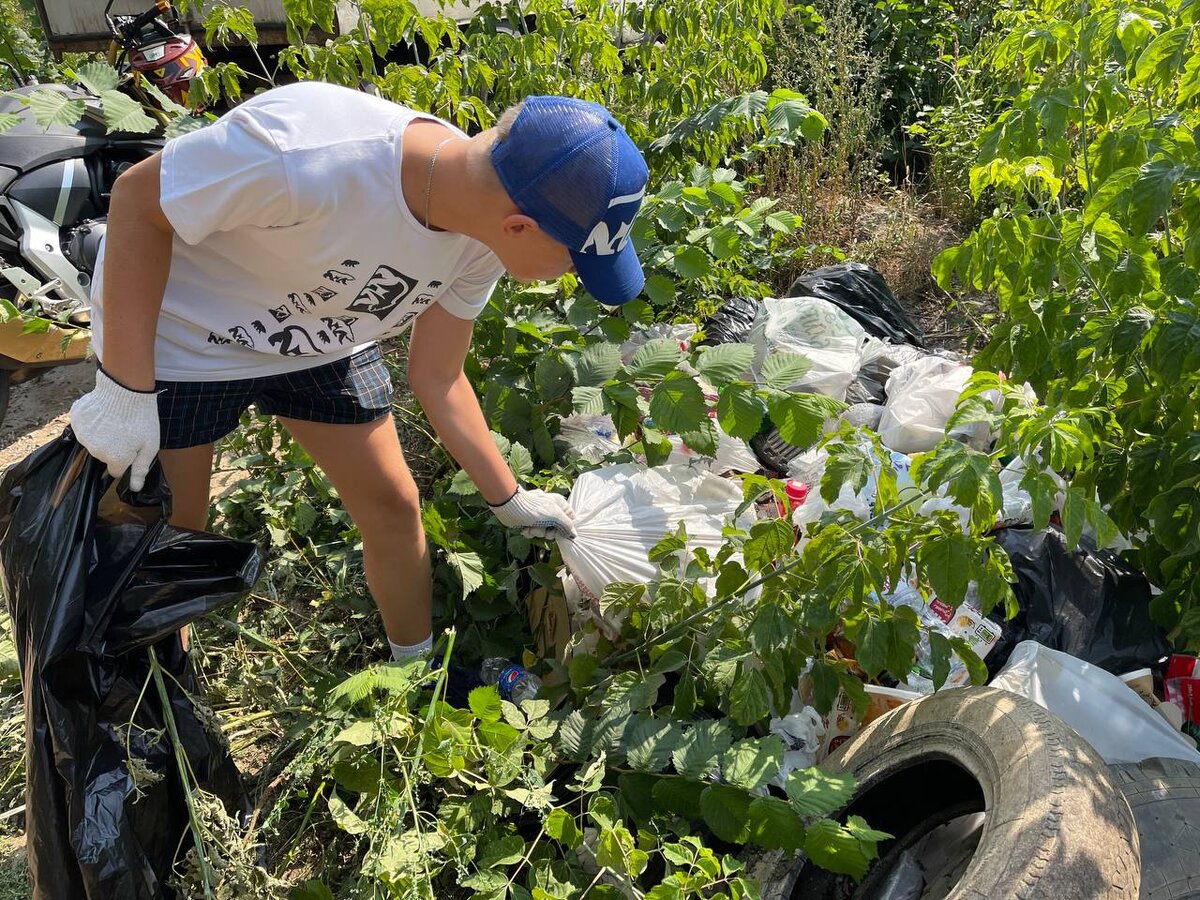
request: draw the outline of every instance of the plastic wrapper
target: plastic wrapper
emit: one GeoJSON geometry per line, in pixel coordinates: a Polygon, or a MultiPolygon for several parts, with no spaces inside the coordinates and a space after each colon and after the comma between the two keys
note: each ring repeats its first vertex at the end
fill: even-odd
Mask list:
{"type": "MultiPolygon", "coordinates": [[[[880,437],[886,445],[903,453],[925,452],[933,449],[946,435],[946,426],[956,407],[958,399],[972,373],[971,368],[937,356],[929,356],[895,368],[888,378],[886,389],[887,399],[879,427],[880,437]]],[[[974,423],[961,432],[950,435],[981,449],[985,449],[989,437],[985,423],[974,423]]]]}
{"type": "Polygon", "coordinates": [[[1116,676],[1066,653],[1050,649],[1034,641],[1025,641],[1017,645],[1004,668],[992,681],[991,685],[1029,698],[1061,718],[1092,746],[1108,764],[1137,763],[1150,757],[1168,757],[1200,764],[1200,753],[1193,742],[1172,727],[1116,676]]]}
{"type": "MultiPolygon", "coordinates": [[[[957,609],[934,596],[926,599],[916,587],[908,582],[902,582],[896,591],[884,598],[893,606],[907,606],[915,611],[923,628],[913,670],[908,673],[890,673],[920,693],[932,693],[934,689],[932,654],[926,629],[931,629],[951,638],[960,637],[966,640],[976,654],[985,661],[1000,639],[1001,627],[984,616],[972,587],[957,609]]],[[[969,673],[957,655],[952,653],[949,673],[944,687],[960,687],[970,683],[969,673]]]]}
{"type": "Polygon", "coordinates": [[[879,272],[867,265],[855,262],[848,262],[816,269],[798,278],[789,288],[788,297],[815,297],[834,303],[855,319],[872,335],[898,343],[906,343],[924,347],[924,333],[907,312],[879,272]]]}
{"type": "MultiPolygon", "coordinates": [[[[744,500],[738,484],[696,467],[667,465],[650,468],[635,464],[618,464],[582,474],[574,484],[569,499],[575,514],[576,537],[557,541],[566,567],[582,594],[594,607],[606,586],[615,582],[648,583],[658,575],[658,565],[649,560],[649,552],[665,535],[675,532],[682,520],[686,526],[689,551],[702,546],[715,556],[724,541],[722,530],[744,500]]],[[[747,528],[755,521],[745,513],[738,523],[747,528]]]]}
{"type": "Polygon", "coordinates": [[[115,487],[103,464],[88,456],[69,431],[9,469],[0,482],[0,571],[20,661],[26,724],[26,822],[31,890],[34,898],[171,898],[174,894],[166,885],[178,852],[186,851],[187,809],[162,705],[150,675],[149,646],[155,649],[184,754],[201,787],[221,798],[233,815],[244,810],[245,796],[227,747],[208,714],[198,713],[188,693],[197,687],[177,632],[191,620],[236,600],[254,584],[262,559],[253,544],[168,526],[169,490],[157,464],[137,495],[115,487]]]}
{"type": "Polygon", "coordinates": [[[568,458],[581,458],[591,463],[600,463],[609,455],[621,449],[621,443],[611,416],[605,415],[588,415],[574,414],[563,419],[560,424],[559,440],[566,445],[566,454],[568,458]]]}
{"type": "Polygon", "coordinates": [[[832,303],[818,298],[767,299],[762,301],[748,340],[757,350],[754,366],[756,374],[769,353],[778,350],[801,354],[812,363],[810,370],[795,383],[786,387],[791,390],[821,393],[841,400],[845,398],[847,388],[856,376],[867,337],[861,325],[832,303]]]}
{"type": "Polygon", "coordinates": [[[658,323],[636,332],[620,347],[620,353],[623,363],[629,364],[638,349],[651,341],[666,338],[677,341],[681,349],[686,352],[690,347],[692,339],[698,331],[697,327],[693,324],[688,323],[676,325],[658,323]]]}
{"type": "Polygon", "coordinates": [[[780,737],[785,746],[783,762],[772,783],[781,788],[785,786],[788,776],[793,771],[814,766],[817,762],[822,738],[825,732],[825,722],[812,706],[806,706],[801,709],[778,718],[772,718],[769,723],[770,733],[780,737]]]}
{"type": "Polygon", "coordinates": [[[1179,710],[1182,730],[1194,740],[1200,741],[1200,661],[1195,657],[1177,654],[1171,657],[1165,674],[1164,685],[1167,702],[1179,710]]]}
{"type": "MultiPolygon", "coordinates": [[[[1041,531],[1011,528],[996,532],[996,541],[1009,555],[1016,578],[1014,589],[1019,611],[1016,617],[1003,623],[1003,634],[989,665],[1002,664],[1017,643],[1028,639],[1064,652],[1117,675],[1143,667],[1159,667],[1172,651],[1165,634],[1150,616],[1151,587],[1146,577],[1109,551],[1097,551],[1082,542],[1076,550],[1068,549],[1064,535],[1054,528],[1041,531]]],[[[1001,614],[997,609],[991,616],[994,620],[1001,614]]]]}
{"type": "Polygon", "coordinates": [[[737,297],[728,300],[719,308],[715,314],[703,323],[704,339],[699,342],[700,346],[747,342],[750,330],[758,310],[759,303],[752,299],[737,297]]]}

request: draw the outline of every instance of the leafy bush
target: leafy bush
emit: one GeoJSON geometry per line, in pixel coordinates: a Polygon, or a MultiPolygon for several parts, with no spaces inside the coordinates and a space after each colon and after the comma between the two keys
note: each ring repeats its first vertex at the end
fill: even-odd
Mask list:
{"type": "MultiPolygon", "coordinates": [[[[1127,556],[1161,589],[1152,612],[1188,649],[1200,648],[1200,320],[1195,300],[1200,247],[1200,158],[1194,130],[1200,122],[1196,8],[1191,3],[1163,0],[1134,8],[1115,2],[1070,3],[1042,0],[1003,13],[1001,30],[973,61],[999,94],[966,100],[983,104],[989,124],[976,134],[956,134],[961,117],[941,119],[940,140],[973,143],[975,157],[969,180],[974,197],[994,210],[965,242],[941,255],[934,270],[944,287],[959,283],[997,295],[1002,315],[979,362],[1019,383],[1028,380],[1046,404],[1030,418],[1008,418],[1004,431],[1008,446],[1035,447],[1058,470],[1073,473],[1077,505],[1102,501],[1106,514],[1134,543],[1127,556]]],[[[1088,505],[1091,517],[1104,526],[1100,513],[1088,505]]]]}

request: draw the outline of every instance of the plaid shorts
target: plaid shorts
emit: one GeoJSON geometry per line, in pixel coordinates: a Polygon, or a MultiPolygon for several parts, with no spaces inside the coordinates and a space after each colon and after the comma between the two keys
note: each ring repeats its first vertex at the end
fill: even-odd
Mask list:
{"type": "Polygon", "coordinates": [[[305,421],[333,424],[360,424],[374,421],[390,413],[394,387],[379,347],[373,345],[348,357],[302,370],[258,378],[224,381],[181,382],[157,381],[162,449],[179,449],[211,443],[230,433],[238,426],[242,413],[253,404],[260,413],[305,421]]]}

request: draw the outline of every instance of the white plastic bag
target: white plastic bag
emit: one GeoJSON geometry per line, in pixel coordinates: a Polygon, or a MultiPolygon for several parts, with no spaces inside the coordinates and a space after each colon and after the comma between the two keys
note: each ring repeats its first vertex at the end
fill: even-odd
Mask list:
{"type": "Polygon", "coordinates": [[[812,363],[811,370],[788,389],[816,392],[844,400],[847,388],[858,372],[863,349],[868,337],[861,325],[834,304],[818,298],[767,299],[762,302],[750,334],[750,341],[756,348],[755,373],[759,372],[766,357],[772,350],[782,350],[801,354],[812,363]]]}
{"type": "MultiPolygon", "coordinates": [[[[614,582],[647,583],[658,574],[658,566],[649,560],[649,551],[666,535],[676,530],[681,519],[686,525],[689,550],[702,546],[715,555],[723,543],[722,530],[743,500],[739,485],[696,467],[667,465],[649,468],[636,464],[619,464],[584,473],[575,481],[569,500],[575,512],[576,538],[557,540],[566,566],[587,598],[599,598],[606,586],[614,582]]],[[[754,519],[746,514],[738,522],[748,529],[754,519]]]]}
{"type": "MultiPolygon", "coordinates": [[[[879,426],[879,433],[884,444],[902,453],[926,452],[933,449],[945,436],[946,424],[954,412],[959,397],[972,373],[971,368],[937,356],[928,356],[897,367],[888,377],[886,389],[887,398],[879,426]]],[[[981,450],[986,444],[988,436],[986,424],[972,424],[961,436],[981,450]]]]}
{"type": "Polygon", "coordinates": [[[666,460],[667,464],[692,466],[702,468],[715,474],[722,474],[730,472],[749,473],[756,472],[761,468],[761,464],[746,441],[728,435],[718,427],[718,443],[715,457],[704,456],[687,446],[679,435],[667,434],[673,449],[666,460]]]}
{"type": "MultiPolygon", "coordinates": [[[[871,517],[877,489],[877,478],[882,466],[877,459],[872,473],[861,490],[856,493],[849,482],[842,483],[838,496],[828,505],[821,496],[820,486],[829,455],[822,447],[804,452],[789,462],[788,473],[789,478],[810,486],[806,501],[793,512],[792,522],[805,534],[807,525],[817,522],[827,510],[846,510],[856,518],[865,521],[871,517]]],[[[898,492],[902,493],[916,488],[910,473],[911,461],[908,457],[890,450],[890,459],[896,474],[898,492]]]]}
{"type": "Polygon", "coordinates": [[[1061,718],[1092,746],[1108,764],[1135,763],[1151,757],[1177,758],[1200,764],[1200,754],[1192,741],[1176,731],[1127,685],[1114,675],[1068,654],[1047,648],[1034,641],[1023,641],[1017,645],[1005,666],[990,684],[1029,698],[1061,718]]]}

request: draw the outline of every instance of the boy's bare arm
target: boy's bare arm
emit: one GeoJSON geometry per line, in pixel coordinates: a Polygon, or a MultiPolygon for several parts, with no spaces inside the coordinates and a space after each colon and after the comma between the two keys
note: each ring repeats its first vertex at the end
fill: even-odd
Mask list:
{"type": "Polygon", "coordinates": [[[470,343],[474,323],[455,317],[435,303],[415,321],[410,343],[408,374],[410,387],[447,449],[473,480],[485,500],[492,505],[501,504],[515,493],[517,485],[510,469],[495,446],[475,392],[462,369],[470,343]]]}
{"type": "Polygon", "coordinates": [[[116,181],[112,194],[106,235],[103,287],[103,366],[113,379],[133,390],[152,390],[155,385],[155,335],[170,267],[174,231],[160,207],[160,176],[161,154],[156,154],[125,171],[116,181]]]}

